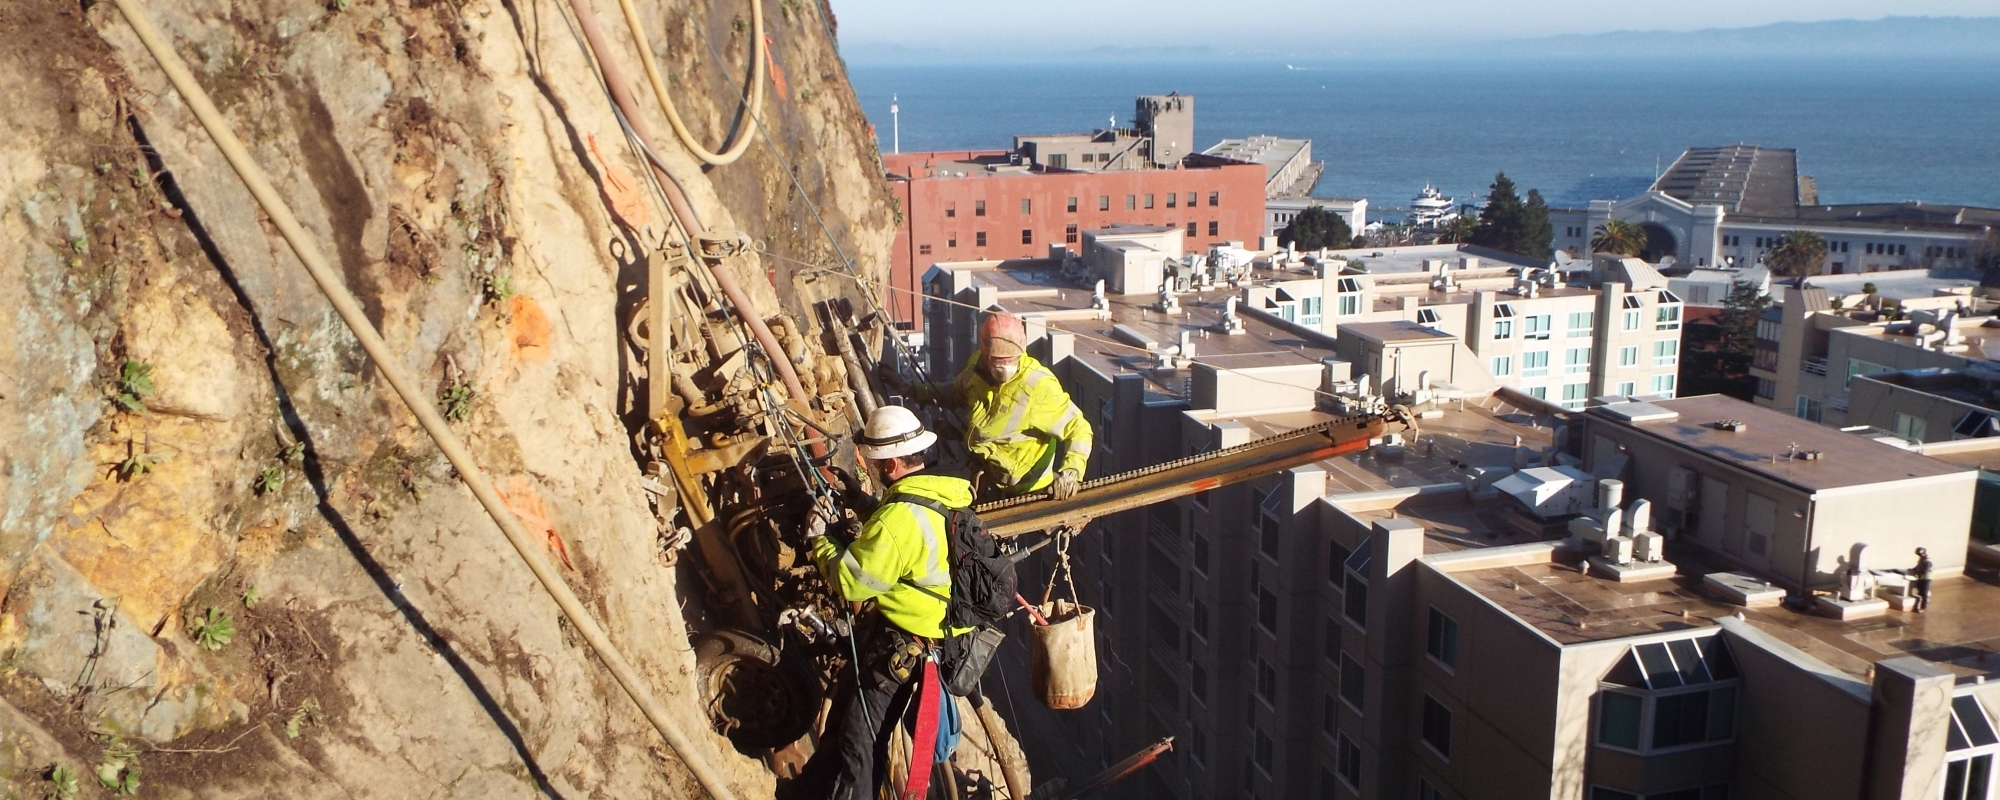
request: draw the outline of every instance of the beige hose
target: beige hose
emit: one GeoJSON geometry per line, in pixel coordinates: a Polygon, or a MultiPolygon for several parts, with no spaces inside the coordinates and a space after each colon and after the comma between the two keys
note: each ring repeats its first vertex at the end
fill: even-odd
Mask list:
{"type": "Polygon", "coordinates": [[[521,526],[427,396],[413,384],[351,294],[174,50],[139,7],[139,0],[113,0],[228,162],[229,162],[385,378],[440,449],[522,559],[637,706],[711,795],[722,800],[735,797],[728,785],[651,694],[642,677],[630,665],[562,579],[540,556],[537,543],[521,526]]]}
{"type": "Polygon", "coordinates": [[[751,131],[762,102],[765,80],[766,52],[764,19],[760,0],[749,0],[752,13],[751,72],[750,96],[744,107],[746,118],[736,129],[734,140],[725,142],[723,152],[712,152],[706,149],[686,126],[656,67],[656,59],[632,0],[618,0],[641,60],[642,66],[660,106],[681,143],[693,154],[705,163],[718,166],[730,164],[739,159],[746,151],[753,137],[751,131]]]}

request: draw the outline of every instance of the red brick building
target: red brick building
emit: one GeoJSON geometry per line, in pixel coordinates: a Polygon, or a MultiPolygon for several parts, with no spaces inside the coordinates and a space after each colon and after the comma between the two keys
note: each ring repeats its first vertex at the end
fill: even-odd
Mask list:
{"type": "Polygon", "coordinates": [[[1264,228],[1266,170],[1263,166],[1194,155],[1166,168],[1098,171],[1073,170],[1044,166],[1005,150],[886,154],[883,158],[893,189],[901,204],[904,218],[895,241],[888,303],[897,322],[905,327],[920,325],[921,276],[934,262],[1046,257],[1052,244],[1078,247],[1082,231],[1120,223],[1185,227],[1190,250],[1211,242],[1255,241],[1264,228]]]}

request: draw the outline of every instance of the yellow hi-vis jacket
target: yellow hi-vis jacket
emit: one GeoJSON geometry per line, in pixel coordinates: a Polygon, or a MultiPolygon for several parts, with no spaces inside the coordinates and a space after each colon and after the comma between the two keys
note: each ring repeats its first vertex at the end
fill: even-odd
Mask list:
{"type": "MultiPolygon", "coordinates": [[[[938,512],[910,503],[886,502],[869,517],[855,541],[845,549],[826,535],[813,540],[812,558],[827,581],[848,601],[876,600],[878,611],[893,625],[913,635],[942,639],[946,603],[910,585],[914,584],[946,598],[951,596],[947,521],[938,512]]],[[[951,508],[970,507],[973,497],[971,484],[962,478],[919,472],[902,478],[890,486],[888,494],[905,493],[935,500],[951,508]]]]}
{"type": "Polygon", "coordinates": [[[1014,494],[1041,490],[1052,484],[1055,474],[1068,468],[1083,476],[1092,449],[1093,431],[1051,370],[1030,356],[1020,355],[1016,374],[1004,384],[996,386],[981,368],[982,354],[975,353],[942,398],[947,404],[968,409],[967,449],[984,463],[1005,473],[996,483],[1014,494]],[[1060,442],[1060,463],[1055,463],[1060,442]]]}

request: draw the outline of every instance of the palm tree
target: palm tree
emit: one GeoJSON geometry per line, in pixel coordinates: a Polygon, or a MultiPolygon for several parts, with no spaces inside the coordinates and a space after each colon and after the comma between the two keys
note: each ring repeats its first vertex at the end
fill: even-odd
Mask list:
{"type": "Polygon", "coordinates": [[[1815,274],[1826,257],[1828,248],[1824,239],[1818,233],[1802,230],[1793,230],[1785,233],[1779,243],[1766,254],[1765,261],[1773,273],[1785,277],[1799,278],[1815,274]]]}
{"type": "Polygon", "coordinates": [[[1644,252],[1648,238],[1646,232],[1639,226],[1629,222],[1613,219],[1598,227],[1590,243],[1591,249],[1595,252],[1637,257],[1644,252]]]}
{"type": "Polygon", "coordinates": [[[1477,218],[1459,214],[1440,227],[1440,234],[1438,239],[1440,243],[1456,244],[1469,242],[1477,226],[1477,218]]]}

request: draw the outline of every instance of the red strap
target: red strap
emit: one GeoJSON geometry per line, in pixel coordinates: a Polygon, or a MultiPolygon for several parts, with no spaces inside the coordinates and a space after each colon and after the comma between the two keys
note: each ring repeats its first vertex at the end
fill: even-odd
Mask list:
{"type": "Polygon", "coordinates": [[[927,657],[923,662],[923,668],[917,688],[919,694],[918,711],[911,742],[909,770],[902,795],[902,800],[922,800],[927,793],[937,742],[941,688],[935,660],[927,657]]]}

